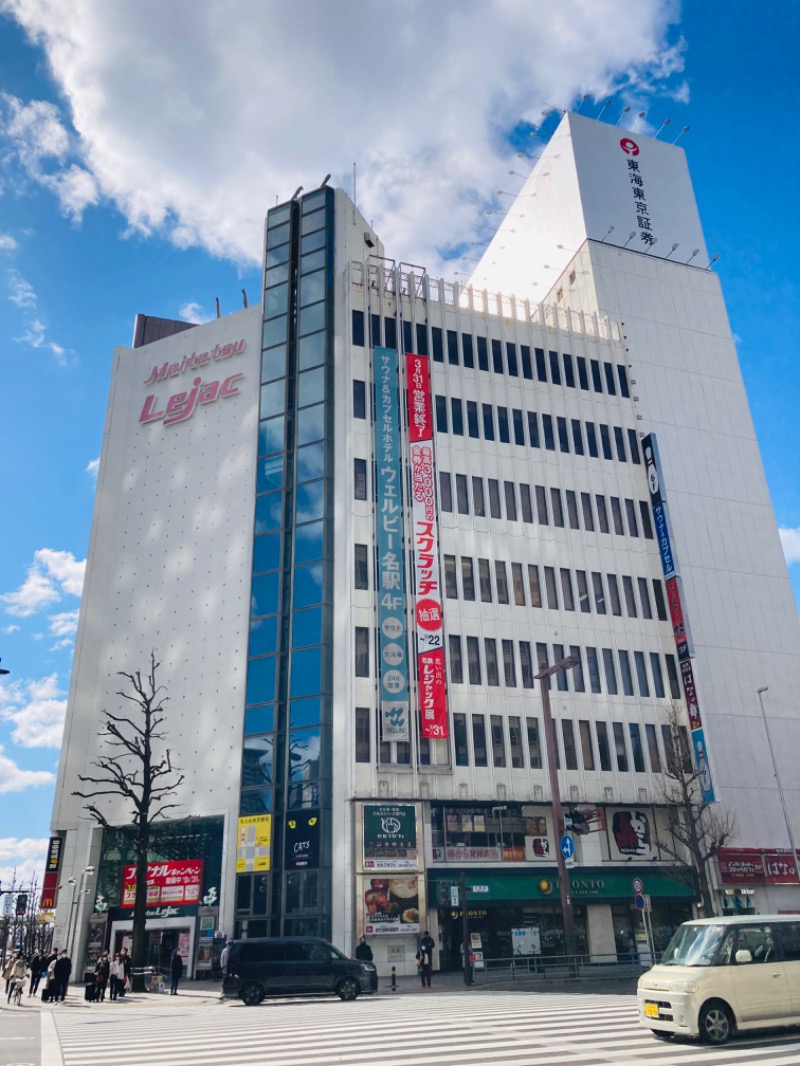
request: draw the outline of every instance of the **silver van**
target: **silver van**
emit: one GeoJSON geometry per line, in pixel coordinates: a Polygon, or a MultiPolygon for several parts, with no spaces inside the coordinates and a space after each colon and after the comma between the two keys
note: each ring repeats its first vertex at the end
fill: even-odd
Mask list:
{"type": "Polygon", "coordinates": [[[800,915],[755,915],[704,919],[683,923],[675,933],[659,963],[639,979],[637,994],[640,1022],[662,1040],[677,1036],[698,1037],[712,1044],[724,1044],[733,1032],[772,1027],[800,1025],[800,915]]]}

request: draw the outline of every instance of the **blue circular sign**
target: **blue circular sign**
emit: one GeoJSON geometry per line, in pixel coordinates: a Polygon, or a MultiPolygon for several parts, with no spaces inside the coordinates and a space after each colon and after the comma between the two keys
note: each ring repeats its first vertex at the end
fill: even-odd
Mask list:
{"type": "Polygon", "coordinates": [[[645,906],[645,902],[643,894],[636,894],[634,899],[634,903],[637,909],[643,911],[645,906]]]}
{"type": "Polygon", "coordinates": [[[560,844],[560,849],[563,856],[567,859],[572,858],[575,852],[575,846],[573,838],[569,834],[565,834],[561,837],[560,844]]]}

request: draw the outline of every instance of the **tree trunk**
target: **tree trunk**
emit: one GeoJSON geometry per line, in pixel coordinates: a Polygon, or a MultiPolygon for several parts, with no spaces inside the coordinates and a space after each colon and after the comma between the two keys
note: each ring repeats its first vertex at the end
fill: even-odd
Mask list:
{"type": "Polygon", "coordinates": [[[131,953],[132,969],[132,990],[136,992],[146,992],[144,972],[147,962],[146,912],[147,902],[147,875],[148,841],[147,827],[140,822],[136,848],[136,885],[132,933],[132,949],[131,953]]]}

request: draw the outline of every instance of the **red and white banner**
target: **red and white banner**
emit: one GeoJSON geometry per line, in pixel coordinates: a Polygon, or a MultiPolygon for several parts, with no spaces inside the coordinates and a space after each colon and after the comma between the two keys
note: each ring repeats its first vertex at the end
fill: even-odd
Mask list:
{"type": "Polygon", "coordinates": [[[428,357],[406,354],[406,362],[412,495],[413,548],[416,594],[415,613],[417,640],[418,685],[422,737],[427,738],[445,738],[449,735],[447,710],[442,599],[440,583],[436,487],[433,441],[433,426],[428,357]]]}
{"type": "MultiPolygon", "coordinates": [[[[182,905],[197,904],[201,898],[203,860],[182,860],[147,864],[147,906],[163,904],[182,905]]],[[[136,865],[128,865],[124,868],[121,906],[132,908],[135,902],[136,880],[136,865]]]]}

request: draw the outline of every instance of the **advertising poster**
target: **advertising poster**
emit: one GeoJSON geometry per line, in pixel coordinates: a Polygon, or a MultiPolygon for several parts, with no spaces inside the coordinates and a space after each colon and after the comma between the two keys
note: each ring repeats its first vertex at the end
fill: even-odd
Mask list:
{"type": "Polygon", "coordinates": [[[365,804],[363,810],[364,869],[417,869],[419,861],[417,837],[416,807],[410,804],[365,804]]]}
{"type": "Polygon", "coordinates": [[[721,882],[726,885],[745,884],[764,884],[766,880],[763,858],[763,853],[760,849],[750,848],[733,849],[729,848],[721,848],[717,854],[721,882]]]}
{"type": "Polygon", "coordinates": [[[375,397],[375,447],[377,482],[377,525],[379,653],[381,736],[382,741],[405,741],[409,739],[409,716],[405,573],[403,539],[403,483],[400,436],[398,354],[394,349],[375,347],[374,353],[375,397]]]}
{"type": "Polygon", "coordinates": [[[236,868],[237,873],[270,871],[271,854],[271,814],[264,814],[255,816],[239,817],[238,824],[236,868]]]}
{"type": "MultiPolygon", "coordinates": [[[[182,905],[197,904],[200,899],[202,882],[203,860],[183,860],[147,864],[147,905],[182,905]]],[[[128,865],[124,867],[121,907],[134,908],[136,887],[136,865],[128,865]]]]}
{"type": "Polygon", "coordinates": [[[361,878],[360,902],[363,916],[362,926],[365,935],[402,934],[417,934],[421,931],[420,918],[422,907],[421,895],[423,888],[423,879],[415,875],[390,878],[361,878]]]}
{"type": "Polygon", "coordinates": [[[406,358],[413,528],[412,545],[416,582],[415,616],[417,639],[418,686],[422,737],[432,739],[448,737],[442,597],[440,585],[437,500],[433,440],[433,428],[428,358],[409,354],[406,358]]]}
{"type": "Polygon", "coordinates": [[[319,867],[320,857],[320,810],[302,810],[289,813],[286,818],[285,829],[285,866],[287,870],[300,869],[315,869],[319,867]]]}

